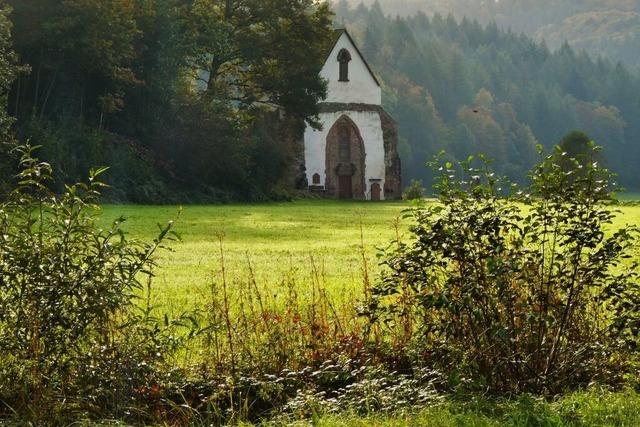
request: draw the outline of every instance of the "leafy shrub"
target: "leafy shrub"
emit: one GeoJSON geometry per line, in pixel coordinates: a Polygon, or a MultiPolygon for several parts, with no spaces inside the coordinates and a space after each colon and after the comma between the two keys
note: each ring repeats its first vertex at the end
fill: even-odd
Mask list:
{"type": "Polygon", "coordinates": [[[138,141],[101,130],[82,125],[70,120],[62,120],[58,122],[34,119],[22,124],[22,132],[28,136],[30,142],[42,147],[39,151],[39,156],[52,166],[52,180],[47,184],[58,194],[63,193],[66,184],[80,181],[84,178],[88,165],[109,165],[109,175],[100,177],[110,186],[103,188],[102,201],[142,203],[167,203],[176,202],[178,191],[171,191],[170,186],[172,170],[170,166],[157,160],[151,151],[142,147],[138,141]]]}
{"type": "Polygon", "coordinates": [[[94,220],[101,184],[97,179],[104,169],[92,171],[88,183],[67,186],[63,194],[58,197],[48,189],[52,167],[34,158],[32,146],[19,146],[13,150],[21,158],[17,186],[0,205],[0,403],[0,416],[10,410],[36,422],[54,421],[56,410],[85,412],[100,409],[103,413],[122,415],[125,408],[137,394],[136,387],[152,382],[153,369],[173,342],[159,322],[151,316],[151,308],[137,302],[137,297],[143,294],[145,279],[151,277],[154,264],[152,256],[170,234],[171,225],[163,228],[154,243],[143,243],[127,240],[120,227],[123,219],[118,220],[106,231],[98,228],[94,220]]]}
{"type": "Polygon", "coordinates": [[[413,179],[409,186],[404,190],[403,195],[403,200],[420,200],[425,198],[426,194],[426,190],[423,185],[421,181],[413,179]]]}
{"type": "Polygon", "coordinates": [[[556,159],[564,154],[559,150],[545,159],[532,171],[533,184],[529,196],[521,192],[505,197],[508,188],[492,172],[486,162],[475,168],[471,158],[457,167],[450,163],[443,165],[439,183],[440,203],[423,205],[409,212],[415,222],[410,241],[397,243],[384,254],[383,263],[387,270],[375,290],[372,307],[379,325],[396,328],[395,335],[402,345],[412,345],[417,361],[447,372],[453,385],[464,382],[470,386],[500,392],[558,392],[597,380],[616,382],[630,368],[628,364],[637,354],[640,325],[640,291],[637,262],[630,260],[639,230],[633,227],[607,231],[616,213],[608,206],[610,174],[596,163],[571,161],[582,169],[578,175],[564,169],[556,159]]]}

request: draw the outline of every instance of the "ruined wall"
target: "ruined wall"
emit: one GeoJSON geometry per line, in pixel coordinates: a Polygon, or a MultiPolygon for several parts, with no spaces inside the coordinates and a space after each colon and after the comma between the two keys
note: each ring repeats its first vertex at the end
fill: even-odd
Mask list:
{"type": "Polygon", "coordinates": [[[278,136],[282,149],[286,150],[288,161],[290,165],[286,179],[285,186],[290,189],[297,190],[307,190],[309,184],[306,179],[305,164],[304,136],[306,125],[304,121],[298,118],[284,115],[279,112],[273,112],[272,121],[279,123],[278,132],[278,136]]]}
{"type": "Polygon", "coordinates": [[[328,133],[341,116],[347,116],[356,126],[364,144],[364,157],[365,161],[364,176],[364,191],[366,200],[370,198],[370,186],[372,182],[378,182],[383,189],[386,171],[384,145],[381,117],[377,111],[366,111],[339,110],[331,112],[321,112],[320,117],[323,127],[320,131],[308,128],[305,133],[305,157],[307,182],[312,183],[314,174],[319,173],[323,186],[327,180],[326,159],[326,149],[328,133]]]}
{"type": "Polygon", "coordinates": [[[385,183],[383,188],[384,198],[387,200],[400,200],[402,197],[402,175],[401,162],[398,150],[398,137],[397,124],[389,114],[384,111],[381,114],[385,154],[385,183]]]}
{"type": "MultiPolygon", "coordinates": [[[[317,130],[308,127],[304,134],[304,153],[305,165],[304,169],[309,191],[323,192],[329,196],[339,196],[344,197],[343,188],[350,188],[347,182],[347,177],[355,177],[357,182],[353,184],[353,199],[397,199],[401,197],[401,169],[398,151],[397,125],[381,106],[382,91],[378,81],[346,30],[337,30],[335,43],[325,62],[320,74],[327,82],[327,102],[319,104],[321,129],[317,130]],[[358,150],[358,158],[350,162],[335,162],[338,136],[332,133],[332,129],[339,120],[349,120],[359,136],[359,145],[365,148],[358,150]]],[[[355,143],[356,139],[352,139],[352,147],[356,147],[355,143]]]]}

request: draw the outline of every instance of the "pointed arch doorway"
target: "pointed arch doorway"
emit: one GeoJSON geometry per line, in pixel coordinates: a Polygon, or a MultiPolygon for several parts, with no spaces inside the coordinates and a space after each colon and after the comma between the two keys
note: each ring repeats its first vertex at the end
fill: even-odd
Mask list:
{"type": "Polygon", "coordinates": [[[326,148],[326,180],[325,187],[330,195],[342,199],[365,199],[365,154],[364,142],[356,125],[349,117],[343,115],[334,124],[327,135],[326,148]]]}

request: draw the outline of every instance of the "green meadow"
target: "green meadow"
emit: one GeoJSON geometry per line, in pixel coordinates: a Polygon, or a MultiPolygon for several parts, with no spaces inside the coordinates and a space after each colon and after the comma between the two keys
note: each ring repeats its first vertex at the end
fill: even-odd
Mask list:
{"type": "MultiPolygon", "coordinates": [[[[222,238],[225,272],[232,291],[253,275],[258,286],[277,300],[284,291],[284,287],[293,285],[301,298],[309,297],[312,280],[319,280],[333,299],[348,302],[362,295],[363,277],[363,246],[369,274],[373,281],[378,270],[377,251],[396,238],[396,232],[406,236],[409,221],[401,218],[403,211],[411,206],[404,202],[373,203],[329,201],[297,201],[290,203],[247,205],[192,206],[148,206],[104,205],[101,220],[105,225],[122,215],[127,219],[123,227],[131,238],[150,240],[156,236],[159,225],[175,220],[175,230],[181,237],[181,241],[167,242],[171,249],[159,251],[157,258],[159,266],[155,272],[153,301],[170,312],[178,312],[192,307],[207,297],[213,284],[220,282],[222,269],[220,239],[222,238]]],[[[625,224],[640,224],[640,206],[619,206],[620,213],[612,226],[616,228],[625,224]]]]}
{"type": "Polygon", "coordinates": [[[377,248],[387,245],[396,235],[396,228],[402,233],[406,233],[408,221],[399,219],[403,211],[411,205],[403,202],[379,203],[324,201],[300,201],[278,204],[201,206],[149,206],[105,205],[100,219],[105,225],[122,215],[127,219],[123,227],[130,238],[150,240],[156,236],[159,224],[175,221],[175,229],[181,240],[167,243],[171,250],[161,250],[157,257],[159,267],[155,272],[153,301],[171,311],[179,311],[192,307],[208,295],[212,284],[220,281],[222,269],[220,239],[221,237],[226,276],[229,283],[246,280],[253,272],[257,285],[277,298],[284,283],[295,283],[296,290],[303,299],[310,292],[312,280],[320,280],[331,297],[339,298],[359,296],[362,285],[363,247],[369,272],[374,275],[377,270],[377,248]]]}

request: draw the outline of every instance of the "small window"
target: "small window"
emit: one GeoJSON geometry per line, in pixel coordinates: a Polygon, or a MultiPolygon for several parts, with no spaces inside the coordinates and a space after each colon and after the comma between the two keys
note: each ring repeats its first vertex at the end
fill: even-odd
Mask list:
{"type": "Polygon", "coordinates": [[[315,173],[312,178],[313,185],[320,185],[320,175],[317,173],[315,173]]]}
{"type": "Polygon", "coordinates": [[[349,63],[352,59],[351,55],[347,49],[341,49],[338,55],[339,69],[339,81],[345,82],[349,82],[349,63]]]}

